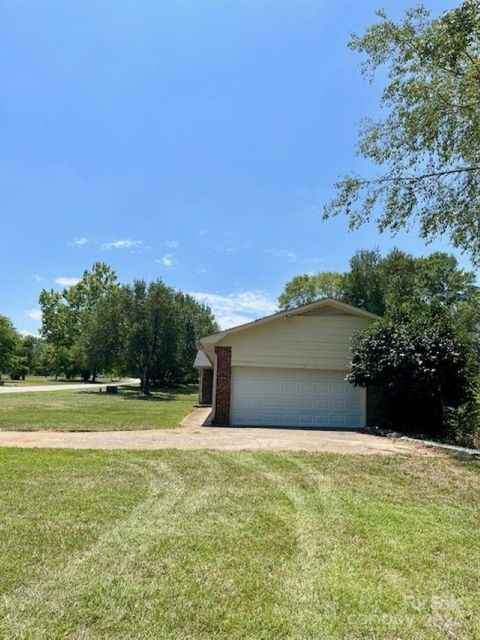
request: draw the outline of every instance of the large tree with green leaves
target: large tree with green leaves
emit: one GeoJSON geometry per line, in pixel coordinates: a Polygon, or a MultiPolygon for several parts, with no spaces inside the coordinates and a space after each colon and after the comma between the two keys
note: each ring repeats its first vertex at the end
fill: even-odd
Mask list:
{"type": "Polygon", "coordinates": [[[318,298],[317,282],[322,282],[322,276],[330,277],[337,275],[339,284],[334,296],[345,302],[381,316],[397,311],[402,307],[420,306],[434,302],[439,304],[469,312],[472,320],[477,315],[480,304],[480,290],[476,283],[475,273],[460,268],[455,257],[442,252],[436,252],[424,257],[417,258],[398,249],[394,249],[383,257],[378,250],[363,250],[356,252],[350,261],[350,268],[345,274],[324,273],[299,275],[287,282],[283,292],[279,298],[279,305],[285,309],[310,302],[318,298]]]}
{"type": "Polygon", "coordinates": [[[0,315],[0,374],[7,371],[10,367],[15,354],[15,351],[20,338],[13,324],[6,316],[0,315]]]}
{"type": "Polygon", "coordinates": [[[320,272],[312,274],[301,274],[296,276],[286,283],[284,290],[278,299],[279,308],[284,310],[310,303],[321,298],[332,298],[341,299],[344,295],[344,274],[336,272],[320,272]]]}
{"type": "Polygon", "coordinates": [[[360,250],[354,254],[350,261],[350,269],[345,276],[345,287],[343,299],[347,303],[381,316],[385,311],[385,289],[383,276],[381,267],[382,259],[380,252],[377,250],[360,250]]]}
{"type": "Polygon", "coordinates": [[[148,394],[152,384],[160,386],[169,386],[182,382],[192,382],[194,378],[193,364],[196,351],[196,339],[218,329],[210,309],[194,300],[191,296],[174,290],[160,281],[149,283],[136,281],[131,285],[122,286],[113,290],[98,304],[91,327],[91,334],[96,345],[98,362],[103,371],[112,371],[140,378],[142,390],[148,394]]]}
{"type": "Polygon", "coordinates": [[[99,302],[117,286],[117,277],[115,271],[104,263],[96,262],[90,270],[85,270],[80,281],[73,286],[62,291],[46,290],[41,291],[39,302],[42,312],[42,334],[49,346],[48,356],[56,373],[64,372],[68,378],[80,373],[86,379],[95,375],[98,370],[97,355],[99,345],[93,338],[91,326],[93,317],[99,302]]]}
{"type": "Polygon", "coordinates": [[[466,0],[458,6],[433,19],[423,5],[408,11],[398,24],[391,20],[383,10],[378,12],[379,21],[368,28],[362,36],[353,36],[350,43],[351,48],[365,55],[363,70],[372,81],[376,69],[387,68],[387,81],[381,100],[388,114],[379,121],[365,120],[360,130],[358,153],[380,167],[380,172],[369,176],[349,175],[337,184],[337,197],[325,208],[325,218],[340,213],[346,214],[353,229],[373,218],[377,219],[380,229],[396,231],[414,219],[418,222],[422,237],[428,240],[448,233],[454,245],[468,252],[475,264],[480,264],[480,5],[478,0],[466,0]]]}
{"type": "Polygon", "coordinates": [[[46,368],[44,358],[46,346],[46,343],[44,339],[40,337],[32,335],[27,335],[22,337],[17,347],[17,355],[23,360],[24,366],[27,370],[29,374],[38,375],[47,375],[51,372],[46,368]]]}

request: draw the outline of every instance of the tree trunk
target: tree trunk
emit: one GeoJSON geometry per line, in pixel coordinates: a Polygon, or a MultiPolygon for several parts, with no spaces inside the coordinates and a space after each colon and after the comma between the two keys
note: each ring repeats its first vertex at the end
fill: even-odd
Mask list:
{"type": "Polygon", "coordinates": [[[141,376],[141,389],[145,395],[149,395],[150,393],[150,377],[146,371],[144,371],[141,376]]]}

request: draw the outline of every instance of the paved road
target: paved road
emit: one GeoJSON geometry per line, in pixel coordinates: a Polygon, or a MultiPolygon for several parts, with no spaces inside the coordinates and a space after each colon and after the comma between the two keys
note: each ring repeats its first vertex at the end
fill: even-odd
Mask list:
{"type": "Polygon", "coordinates": [[[63,391],[79,389],[96,389],[104,387],[108,384],[110,386],[118,386],[128,384],[134,384],[140,381],[132,378],[118,382],[98,383],[93,384],[91,383],[72,383],[43,385],[21,385],[13,387],[5,387],[7,386],[0,387],[0,394],[41,392],[50,391],[63,391]]]}
{"type": "Polygon", "coordinates": [[[433,451],[415,444],[397,439],[385,438],[352,431],[334,431],[287,429],[219,427],[203,426],[209,414],[209,409],[197,409],[184,419],[179,427],[174,429],[135,431],[81,432],[38,431],[34,432],[0,432],[0,446],[9,447],[91,449],[125,449],[144,450],[173,449],[190,450],[201,449],[230,451],[253,450],[326,452],[358,454],[374,454],[387,455],[400,454],[435,455],[433,451]]]}

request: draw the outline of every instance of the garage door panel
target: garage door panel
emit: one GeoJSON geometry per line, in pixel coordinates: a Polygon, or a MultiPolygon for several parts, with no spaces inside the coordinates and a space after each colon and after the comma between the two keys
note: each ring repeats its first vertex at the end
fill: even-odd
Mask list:
{"type": "Polygon", "coordinates": [[[364,390],[354,387],[345,381],[345,372],[293,369],[276,369],[241,367],[234,367],[232,372],[231,424],[246,425],[272,426],[345,427],[356,428],[364,426],[364,390]]]}

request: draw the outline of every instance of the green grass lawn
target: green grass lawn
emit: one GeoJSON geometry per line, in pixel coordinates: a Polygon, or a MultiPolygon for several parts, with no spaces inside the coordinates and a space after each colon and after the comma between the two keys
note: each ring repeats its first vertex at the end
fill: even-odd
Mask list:
{"type": "Polygon", "coordinates": [[[192,387],[173,390],[154,391],[150,397],[140,396],[137,388],[122,388],[117,395],[108,395],[97,390],[72,390],[0,395],[0,430],[40,430],[44,429],[78,431],[122,430],[170,428],[177,426],[183,417],[192,411],[193,404],[197,401],[197,390],[192,387]]]}
{"type": "Polygon", "coordinates": [[[268,453],[71,451],[4,449],[0,453],[0,637],[11,640],[102,639],[196,640],[349,639],[478,639],[480,635],[480,463],[443,458],[354,456],[268,453]]]}

